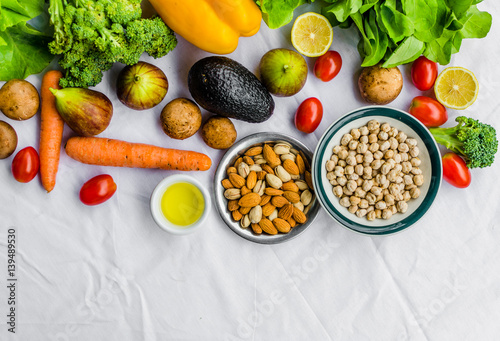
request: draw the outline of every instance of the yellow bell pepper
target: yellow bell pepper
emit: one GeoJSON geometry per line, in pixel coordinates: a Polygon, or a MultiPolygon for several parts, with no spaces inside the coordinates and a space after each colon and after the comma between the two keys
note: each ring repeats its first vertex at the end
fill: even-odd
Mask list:
{"type": "Polygon", "coordinates": [[[259,32],[262,16],[261,11],[253,0],[149,0],[157,13],[172,30],[194,45],[208,52],[219,54],[227,54],[235,51],[240,36],[251,36],[259,32]]]}

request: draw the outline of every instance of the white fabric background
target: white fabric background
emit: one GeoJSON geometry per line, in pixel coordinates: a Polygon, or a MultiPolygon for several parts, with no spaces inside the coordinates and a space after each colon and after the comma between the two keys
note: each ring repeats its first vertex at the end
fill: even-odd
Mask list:
{"type": "MultiPolygon", "coordinates": [[[[155,185],[173,171],[125,169],[83,165],[71,159],[62,151],[56,188],[48,195],[42,188],[38,177],[29,184],[16,183],[10,172],[12,157],[0,161],[0,340],[64,340],[361,340],[498,340],[500,336],[500,287],[499,160],[490,168],[472,170],[473,181],[468,189],[458,189],[444,182],[431,210],[413,227],[399,234],[383,237],[366,237],[344,229],[321,210],[313,225],[299,237],[281,245],[263,246],[241,239],[226,226],[213,208],[205,227],[195,235],[173,236],[157,228],[149,212],[149,197],[155,185]],[[7,331],[7,230],[10,226],[17,230],[17,326],[15,336],[7,331]],[[78,200],[78,191],[85,181],[101,173],[111,174],[118,185],[117,193],[103,205],[87,208],[78,200]]],[[[234,120],[239,139],[257,131],[281,131],[299,138],[312,150],[328,126],[345,113],[365,105],[357,89],[360,61],[356,48],[357,31],[336,29],[332,49],[341,52],[344,67],[333,82],[323,83],[312,75],[313,58],[307,58],[310,70],[306,87],[292,98],[276,98],[276,111],[268,121],[257,125],[234,120]],[[313,95],[324,103],[325,115],[318,129],[310,136],[298,132],[293,125],[293,116],[298,104],[313,95]]],[[[179,37],[178,47],[166,57],[156,60],[144,56],[143,60],[153,62],[164,70],[170,82],[169,92],[160,106],[144,112],[129,110],[116,99],[114,82],[122,66],[117,64],[95,89],[107,94],[114,104],[114,114],[110,127],[100,136],[203,152],[213,159],[210,171],[191,174],[210,187],[217,164],[224,152],[208,148],[198,134],[184,141],[172,140],[162,132],[159,122],[160,110],[171,100],[181,96],[190,97],[186,84],[188,70],[193,63],[209,54],[195,48],[179,37]]],[[[450,126],[457,115],[467,114],[500,128],[499,22],[500,6],[492,0],[479,6],[493,15],[493,27],[486,39],[464,41],[460,53],[453,57],[450,66],[463,66],[473,71],[481,83],[477,102],[464,112],[449,110],[450,126]]],[[[261,56],[274,47],[290,48],[290,24],[279,30],[271,30],[263,23],[258,35],[241,39],[238,49],[230,56],[256,73],[261,56]]],[[[38,148],[39,120],[37,116],[29,121],[17,122],[5,118],[17,131],[19,138],[18,150],[27,146],[38,148]]],[[[406,111],[413,97],[422,94],[411,83],[409,66],[403,66],[404,90],[390,106],[406,111]]],[[[300,7],[297,14],[316,9],[312,4],[300,7]]],[[[32,76],[27,79],[39,88],[41,76],[32,76]]],[[[65,140],[73,134],[65,126],[65,140]]]]}

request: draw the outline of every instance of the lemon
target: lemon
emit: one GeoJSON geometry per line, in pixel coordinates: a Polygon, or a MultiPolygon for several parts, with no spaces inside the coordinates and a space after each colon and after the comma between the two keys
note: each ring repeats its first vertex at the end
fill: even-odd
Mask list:
{"type": "Polygon", "coordinates": [[[313,12],[309,12],[298,16],[293,25],[291,33],[291,38],[292,44],[298,52],[308,57],[319,57],[328,51],[332,43],[333,37],[333,29],[327,18],[319,14],[313,12]]]}
{"type": "Polygon", "coordinates": [[[470,71],[461,67],[448,67],[439,74],[434,85],[434,90],[437,100],[447,108],[462,110],[465,109],[474,103],[478,95],[479,85],[475,75],[470,71]]]}

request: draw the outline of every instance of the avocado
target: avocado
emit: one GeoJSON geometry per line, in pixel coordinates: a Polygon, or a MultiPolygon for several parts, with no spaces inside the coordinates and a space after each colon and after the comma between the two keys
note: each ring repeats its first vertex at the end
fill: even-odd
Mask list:
{"type": "Polygon", "coordinates": [[[269,92],[252,72],[239,63],[227,57],[215,56],[209,56],[198,61],[191,67],[188,77],[188,84],[189,90],[194,100],[203,108],[213,113],[227,117],[254,123],[259,123],[267,120],[273,113],[275,105],[273,98],[269,92]]]}

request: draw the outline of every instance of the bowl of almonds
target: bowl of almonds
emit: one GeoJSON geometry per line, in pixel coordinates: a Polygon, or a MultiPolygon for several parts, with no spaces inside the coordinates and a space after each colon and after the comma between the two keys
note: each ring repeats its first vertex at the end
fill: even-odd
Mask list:
{"type": "Polygon", "coordinates": [[[214,179],[215,201],[219,213],[224,221],[235,233],[248,240],[264,244],[271,244],[280,243],[298,236],[310,225],[318,213],[319,207],[314,193],[311,175],[311,167],[312,153],[308,148],[295,138],[283,134],[266,132],[254,134],[241,139],[228,150],[220,161],[214,179]]]}
{"type": "Polygon", "coordinates": [[[356,232],[372,235],[385,235],[401,231],[416,223],[430,208],[438,192],[442,179],[442,168],[440,152],[436,143],[427,128],[411,115],[400,110],[379,106],[371,106],[356,110],[343,116],[329,127],[318,142],[312,163],[312,172],[313,184],[318,200],[327,213],[344,227],[356,232]]]}

